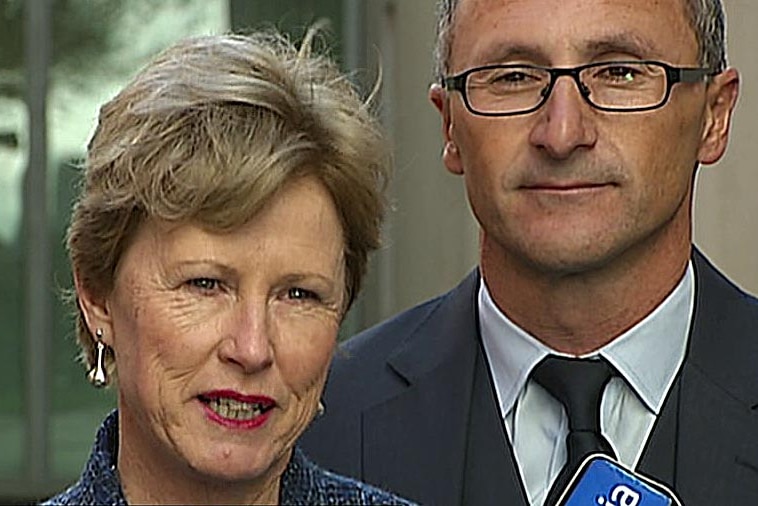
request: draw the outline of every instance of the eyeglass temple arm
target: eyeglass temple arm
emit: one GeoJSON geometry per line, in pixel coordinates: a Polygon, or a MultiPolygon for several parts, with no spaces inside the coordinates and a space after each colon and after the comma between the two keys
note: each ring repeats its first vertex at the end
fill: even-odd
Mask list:
{"type": "Polygon", "coordinates": [[[720,72],[707,68],[682,68],[666,67],[670,83],[682,82],[680,83],[696,83],[701,82],[704,78],[716,75],[720,72]]]}
{"type": "Polygon", "coordinates": [[[448,90],[453,91],[462,91],[465,86],[466,74],[463,74],[455,76],[447,77],[442,76],[440,80],[443,87],[448,90]]]}

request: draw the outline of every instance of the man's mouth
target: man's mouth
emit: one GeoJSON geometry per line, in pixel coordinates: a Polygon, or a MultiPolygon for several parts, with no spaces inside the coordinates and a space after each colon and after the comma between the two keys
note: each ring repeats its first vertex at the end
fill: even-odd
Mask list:
{"type": "Polygon", "coordinates": [[[523,188],[527,190],[546,191],[554,191],[558,192],[563,191],[573,191],[590,190],[610,186],[616,186],[612,183],[607,183],[585,182],[578,181],[576,182],[554,183],[536,183],[523,186],[523,188]]]}

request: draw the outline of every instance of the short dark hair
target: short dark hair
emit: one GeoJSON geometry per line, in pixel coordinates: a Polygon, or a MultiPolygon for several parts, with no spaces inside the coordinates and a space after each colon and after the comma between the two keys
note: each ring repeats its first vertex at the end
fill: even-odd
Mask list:
{"type": "MultiPolygon", "coordinates": [[[[699,47],[699,64],[717,72],[723,71],[727,67],[726,44],[726,25],[724,8],[721,0],[682,0],[691,26],[694,30],[699,47]]],[[[447,75],[453,36],[453,28],[456,9],[461,0],[438,0],[437,7],[437,34],[434,55],[434,71],[437,78],[447,75]]]]}

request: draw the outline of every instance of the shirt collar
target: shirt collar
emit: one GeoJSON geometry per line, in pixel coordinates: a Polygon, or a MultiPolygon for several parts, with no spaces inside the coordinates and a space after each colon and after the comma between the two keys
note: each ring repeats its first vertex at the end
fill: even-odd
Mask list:
{"type": "MultiPolygon", "coordinates": [[[[604,347],[588,356],[601,355],[611,363],[648,408],[657,415],[684,359],[694,303],[694,271],[690,261],[682,279],[668,297],[647,316],[633,327],[604,347]]],[[[552,350],[512,322],[495,304],[484,282],[481,282],[478,295],[478,310],[482,338],[503,417],[511,410],[519,394],[524,387],[534,366],[550,353],[561,354],[552,350]]]]}

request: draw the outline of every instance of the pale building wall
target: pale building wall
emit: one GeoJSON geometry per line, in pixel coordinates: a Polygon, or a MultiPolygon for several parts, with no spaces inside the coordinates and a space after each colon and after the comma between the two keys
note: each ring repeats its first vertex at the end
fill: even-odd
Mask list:
{"type": "Polygon", "coordinates": [[[448,173],[440,161],[442,145],[439,117],[426,95],[432,78],[431,56],[434,38],[434,0],[429,0],[367,1],[371,36],[381,57],[384,80],[381,101],[386,125],[393,141],[396,167],[392,189],[394,208],[388,219],[386,247],[383,252],[375,257],[365,296],[364,322],[372,323],[453,287],[477,262],[477,244],[478,228],[469,210],[461,179],[448,173]]]}
{"type": "Polygon", "coordinates": [[[696,194],[695,219],[695,241],[717,265],[742,287],[753,293],[758,293],[758,70],[758,3],[754,0],[726,0],[728,23],[728,47],[730,64],[741,71],[741,91],[736,114],[733,122],[730,144],[723,160],[718,164],[701,168],[696,194]]]}

